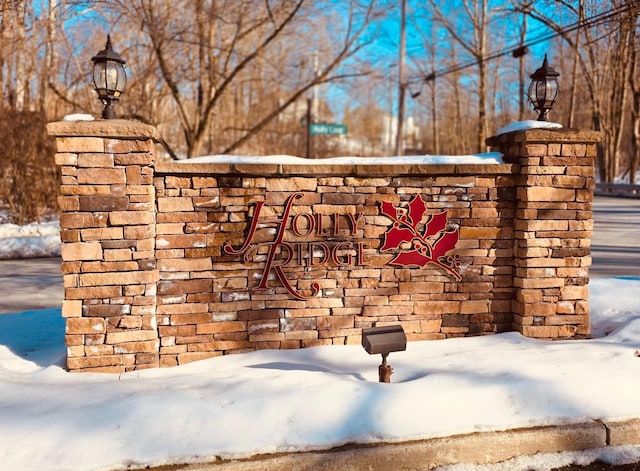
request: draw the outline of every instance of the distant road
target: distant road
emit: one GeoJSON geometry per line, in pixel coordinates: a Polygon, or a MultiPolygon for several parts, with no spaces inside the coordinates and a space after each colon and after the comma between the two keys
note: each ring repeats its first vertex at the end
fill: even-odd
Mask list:
{"type": "Polygon", "coordinates": [[[640,277],[640,199],[604,197],[596,197],[593,206],[595,224],[592,242],[592,256],[593,260],[590,272],[592,277],[633,276],[640,277]]]}
{"type": "MultiPolygon", "coordinates": [[[[605,197],[596,197],[594,205],[595,228],[592,243],[593,264],[590,272],[593,277],[631,276],[640,276],[640,199],[632,199],[605,197]]],[[[63,283],[60,271],[61,258],[35,258],[37,259],[0,260],[0,314],[56,307],[60,307],[63,294],[63,283]]]]}
{"type": "Polygon", "coordinates": [[[63,296],[63,281],[60,268],[61,264],[61,258],[32,258],[34,259],[0,260],[0,314],[42,309],[54,307],[60,307],[63,296]]]}

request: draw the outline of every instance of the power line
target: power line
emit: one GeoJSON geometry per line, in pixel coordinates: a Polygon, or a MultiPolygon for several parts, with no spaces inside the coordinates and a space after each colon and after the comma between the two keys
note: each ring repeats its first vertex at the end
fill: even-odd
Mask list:
{"type": "Polygon", "coordinates": [[[616,7],[604,12],[569,25],[558,31],[551,32],[516,46],[511,46],[500,51],[492,53],[479,59],[475,59],[437,71],[433,71],[421,78],[425,82],[435,80],[435,78],[451,74],[477,65],[481,62],[487,62],[509,54],[517,57],[526,53],[529,47],[548,41],[554,38],[581,28],[591,27],[610,19],[620,14],[628,11],[639,2],[635,0],[620,7],[616,7]]]}

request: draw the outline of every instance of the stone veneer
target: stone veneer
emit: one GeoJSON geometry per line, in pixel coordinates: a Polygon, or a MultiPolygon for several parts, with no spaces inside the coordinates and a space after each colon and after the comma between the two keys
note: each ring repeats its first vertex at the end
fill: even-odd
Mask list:
{"type": "MultiPolygon", "coordinates": [[[[582,338],[589,334],[588,289],[594,179],[593,164],[599,133],[571,130],[527,130],[490,138],[487,144],[504,155],[504,165],[329,165],[318,161],[311,165],[160,163],[155,156],[156,128],[131,121],[51,122],[49,132],[57,138],[57,164],[62,168],[61,208],[62,268],[66,293],[61,312],[66,319],[67,367],[77,371],[121,371],[178,364],[228,353],[267,348],[290,348],[359,343],[362,327],[401,323],[411,341],[515,331],[539,339],[582,338]],[[381,211],[384,203],[405,213],[416,196],[425,203],[415,214],[433,216],[446,210],[447,231],[458,230],[459,240],[442,265],[458,266],[457,273],[432,263],[423,267],[391,265],[391,259],[414,242],[380,250],[394,222],[381,211]]],[[[426,225],[415,227],[427,235],[426,225]]]]}

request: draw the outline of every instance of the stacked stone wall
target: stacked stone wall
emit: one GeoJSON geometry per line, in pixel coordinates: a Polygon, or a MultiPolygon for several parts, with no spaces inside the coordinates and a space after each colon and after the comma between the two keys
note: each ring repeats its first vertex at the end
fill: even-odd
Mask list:
{"type": "Polygon", "coordinates": [[[479,166],[431,166],[421,169],[373,166],[325,168],[321,163],[294,169],[278,166],[235,165],[224,169],[214,165],[178,164],[158,165],[156,183],[158,204],[157,249],[159,276],[157,313],[161,340],[160,355],[163,366],[219,354],[266,348],[296,348],[322,345],[360,343],[361,328],[401,323],[410,341],[509,331],[512,323],[512,298],[514,190],[511,165],[479,166]],[[386,232],[393,227],[393,221],[379,211],[384,201],[405,210],[416,194],[426,203],[425,217],[447,211],[448,227],[460,229],[454,258],[460,265],[461,280],[437,266],[406,267],[389,264],[394,255],[380,249],[386,232]],[[283,241],[294,247],[293,259],[282,271],[295,294],[286,289],[274,268],[265,273],[265,263],[288,202],[297,191],[301,197],[293,199],[283,241]],[[242,247],[258,201],[264,202],[249,257],[224,253],[224,246],[242,247]],[[309,260],[309,242],[318,250],[324,245],[311,264],[309,260]],[[318,282],[319,292],[314,296],[313,284],[318,282]],[[294,224],[302,234],[293,232],[294,224]],[[256,289],[263,282],[266,289],[256,289]]]}
{"type": "Polygon", "coordinates": [[[48,130],[57,137],[57,161],[63,173],[61,231],[65,295],[63,314],[67,319],[68,369],[88,371],[121,371],[158,366],[171,366],[214,356],[266,348],[285,349],[360,342],[361,328],[401,323],[409,340],[430,340],[517,330],[527,336],[547,339],[585,337],[589,330],[587,287],[592,224],[593,160],[598,134],[574,131],[523,131],[489,139],[489,144],[504,154],[505,164],[467,165],[328,165],[318,161],[308,165],[157,163],[154,155],[155,129],[131,122],[101,121],[90,123],[52,123],[48,130]]]}

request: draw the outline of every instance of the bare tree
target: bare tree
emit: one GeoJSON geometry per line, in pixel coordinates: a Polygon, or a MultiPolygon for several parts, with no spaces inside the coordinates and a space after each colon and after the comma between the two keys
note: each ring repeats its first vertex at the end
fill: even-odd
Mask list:
{"type": "Polygon", "coordinates": [[[486,149],[485,141],[487,136],[487,107],[486,103],[487,89],[487,65],[485,58],[487,51],[487,36],[489,17],[488,0],[460,0],[460,13],[455,15],[443,11],[441,3],[434,0],[427,0],[430,6],[434,16],[443,26],[455,41],[477,61],[478,75],[478,128],[476,136],[476,150],[486,149]],[[468,34],[464,34],[460,29],[460,23],[468,23],[472,25],[472,31],[468,34]]]}
{"type": "MultiPolygon", "coordinates": [[[[300,64],[300,56],[306,53],[296,38],[312,25],[313,14],[322,6],[305,0],[175,0],[171,1],[149,0],[104,0],[105,14],[118,15],[120,28],[142,24],[142,36],[135,48],[150,52],[149,72],[155,70],[162,79],[162,87],[166,90],[183,136],[186,155],[191,157],[202,153],[213,132],[220,131],[219,122],[224,119],[225,135],[233,139],[218,140],[217,148],[224,153],[236,150],[269,125],[279,114],[316,84],[344,78],[350,74],[337,71],[342,63],[363,47],[362,35],[370,22],[380,14],[376,1],[361,5],[355,0],[346,9],[346,16],[338,24],[344,25],[342,35],[333,38],[332,48],[325,48],[323,66],[316,76],[309,74],[300,81],[289,80],[285,85],[282,77],[292,79],[294,64],[300,64]],[[281,81],[268,84],[274,89],[255,89],[260,84],[271,80],[281,81]],[[269,108],[264,102],[256,103],[263,96],[273,96],[269,108]],[[278,74],[270,72],[279,67],[278,74]],[[282,92],[276,97],[275,90],[282,92]]],[[[169,139],[173,154],[177,149],[176,139],[169,139]]]]}
{"type": "Polygon", "coordinates": [[[601,5],[588,4],[583,0],[579,0],[576,5],[565,2],[559,2],[559,6],[565,14],[571,14],[578,19],[600,15],[604,20],[582,29],[585,40],[581,47],[577,47],[580,36],[574,37],[550,16],[536,9],[529,10],[530,16],[541,22],[559,34],[574,51],[589,95],[588,100],[591,107],[591,124],[593,129],[604,132],[604,140],[599,144],[598,155],[600,178],[602,182],[613,182],[619,171],[619,152],[626,115],[624,111],[627,98],[631,59],[635,45],[632,41],[632,31],[636,26],[639,12],[628,2],[613,2],[607,6],[608,10],[606,15],[595,9],[601,5]],[[592,10],[586,11],[589,6],[592,10]]]}

